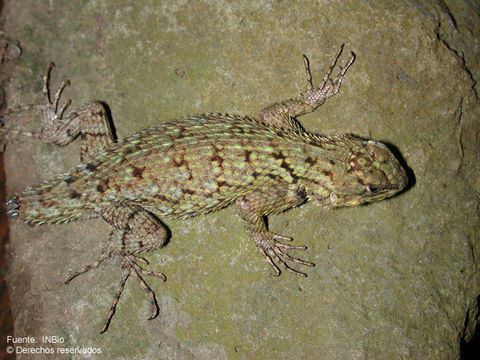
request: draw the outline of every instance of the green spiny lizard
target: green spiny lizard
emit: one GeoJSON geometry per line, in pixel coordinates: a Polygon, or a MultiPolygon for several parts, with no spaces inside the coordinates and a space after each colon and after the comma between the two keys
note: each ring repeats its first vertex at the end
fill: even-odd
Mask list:
{"type": "Polygon", "coordinates": [[[236,207],[258,249],[273,269],[276,276],[280,274],[279,266],[299,276],[307,276],[286,262],[309,266],[314,264],[287,254],[289,249],[307,249],[282,242],[290,239],[267,230],[264,218],[311,200],[326,208],[357,205],[387,198],[401,191],[407,184],[406,172],[385,144],[348,135],[326,137],[306,132],[295,118],[313,111],[339,91],[344,75],[355,59],[354,52],[334,80],[329,78],[343,50],[341,46],[320,86],[313,87],[308,59],[304,56],[308,90],[297,98],[268,106],[253,117],[213,114],[199,115],[171,121],[139,131],[118,142],[114,140],[104,104],[93,102],[63,118],[69,100],[60,107],[59,98],[68,81],[63,81],[52,101],[49,89],[49,80],[53,63],[49,63],[43,79],[44,104],[23,106],[16,110],[38,109],[42,111],[42,128],[38,135],[42,140],[59,145],[66,145],[79,135],[81,139],[81,163],[68,173],[14,195],[7,203],[8,215],[33,225],[61,223],[83,218],[101,217],[114,228],[98,260],[67,276],[66,283],[78,275],[97,267],[108,257],[122,268],[121,282],[101,332],[107,330],[126,281],[130,275],[136,278],[149,297],[153,309],[152,320],[159,312],[154,293],[141,276],[152,275],[165,280],[164,274],[142,269],[138,262],[146,264],[146,259],[136,256],[142,252],[161,248],[166,243],[167,231],[162,221],[165,217],[186,218],[216,210],[232,205],[236,207]]]}

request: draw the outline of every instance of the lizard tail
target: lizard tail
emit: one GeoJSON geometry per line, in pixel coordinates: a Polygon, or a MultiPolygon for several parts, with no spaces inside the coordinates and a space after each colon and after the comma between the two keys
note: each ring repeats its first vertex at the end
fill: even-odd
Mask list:
{"type": "Polygon", "coordinates": [[[82,216],[84,212],[85,205],[81,198],[80,194],[71,190],[67,192],[43,185],[27,189],[21,193],[15,195],[5,203],[8,217],[13,218],[17,217],[25,223],[33,225],[52,224],[72,221],[82,216]]]}

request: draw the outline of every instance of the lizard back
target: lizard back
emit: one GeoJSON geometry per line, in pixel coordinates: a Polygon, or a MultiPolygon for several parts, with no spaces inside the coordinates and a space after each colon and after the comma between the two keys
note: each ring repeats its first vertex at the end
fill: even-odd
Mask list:
{"type": "MultiPolygon", "coordinates": [[[[211,211],[227,206],[240,196],[282,181],[289,183],[296,177],[301,177],[305,170],[303,165],[310,158],[311,138],[300,132],[281,130],[244,117],[216,114],[194,116],[172,121],[134,133],[84,164],[79,165],[70,172],[41,185],[28,189],[19,195],[20,213],[28,223],[52,223],[69,221],[85,215],[93,216],[108,204],[125,202],[137,204],[154,213],[183,218],[211,211]]],[[[327,170],[333,166],[327,148],[323,165],[327,170]]],[[[342,154],[337,143],[334,157],[342,154]]],[[[321,161],[316,155],[316,166],[321,161]]],[[[327,145],[330,139],[323,138],[327,145]]]]}

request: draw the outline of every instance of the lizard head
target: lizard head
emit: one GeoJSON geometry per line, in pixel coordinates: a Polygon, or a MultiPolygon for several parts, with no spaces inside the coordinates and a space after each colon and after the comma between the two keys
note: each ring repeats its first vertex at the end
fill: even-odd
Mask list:
{"type": "Polygon", "coordinates": [[[404,189],[408,181],[406,173],[393,153],[383,143],[372,141],[363,141],[362,146],[354,147],[351,151],[346,170],[347,178],[354,180],[346,184],[336,184],[330,193],[329,199],[327,200],[328,206],[338,207],[341,206],[353,206],[365,203],[377,201],[390,197],[404,189]]]}

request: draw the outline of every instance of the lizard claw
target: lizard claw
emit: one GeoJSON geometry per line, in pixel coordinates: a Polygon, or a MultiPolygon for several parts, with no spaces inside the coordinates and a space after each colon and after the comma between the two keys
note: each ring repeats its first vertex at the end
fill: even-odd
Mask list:
{"type": "Polygon", "coordinates": [[[15,197],[11,199],[6,202],[6,206],[8,206],[14,209],[18,209],[19,208],[18,199],[19,198],[15,197]]]}
{"type": "Polygon", "coordinates": [[[7,211],[7,216],[10,218],[18,217],[18,215],[19,215],[17,210],[14,210],[12,209],[7,211]]]}
{"type": "Polygon", "coordinates": [[[17,197],[13,197],[5,203],[5,205],[7,208],[7,216],[10,218],[18,217],[19,215],[18,210],[20,206],[18,202],[18,198],[17,197]]]}
{"type": "Polygon", "coordinates": [[[273,236],[275,240],[292,241],[293,241],[293,238],[289,237],[282,236],[280,235],[274,234],[273,236]]]}

